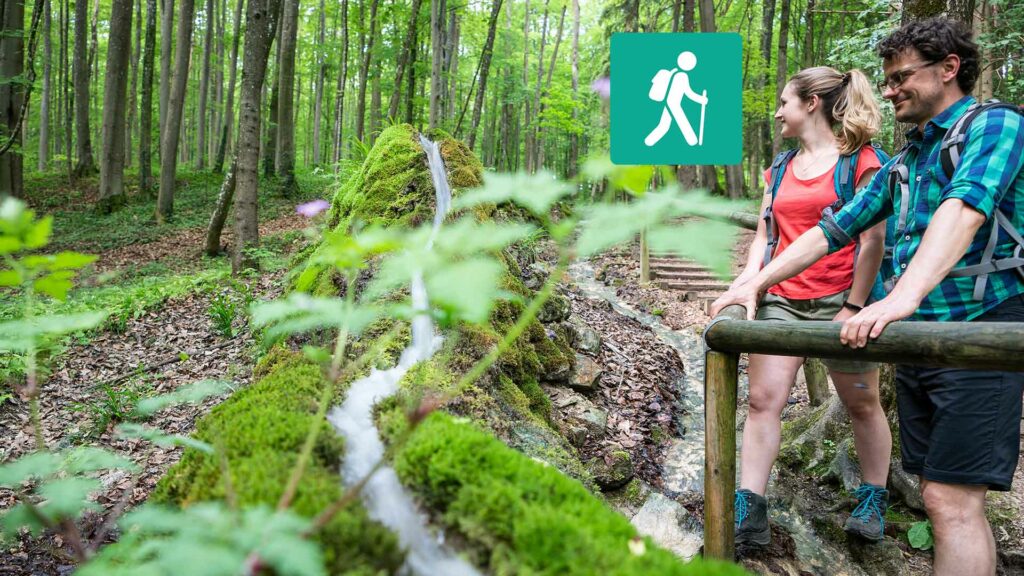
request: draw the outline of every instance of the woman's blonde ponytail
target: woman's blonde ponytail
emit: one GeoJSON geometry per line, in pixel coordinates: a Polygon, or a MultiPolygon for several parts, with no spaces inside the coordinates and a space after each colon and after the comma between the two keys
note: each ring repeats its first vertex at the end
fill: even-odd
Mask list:
{"type": "Polygon", "coordinates": [[[802,101],[809,101],[812,96],[818,96],[822,103],[822,110],[831,126],[836,130],[840,154],[852,154],[868,143],[880,129],[881,119],[880,111],[867,78],[860,70],[854,69],[844,74],[830,67],[820,66],[802,70],[790,79],[795,91],[802,101]]]}

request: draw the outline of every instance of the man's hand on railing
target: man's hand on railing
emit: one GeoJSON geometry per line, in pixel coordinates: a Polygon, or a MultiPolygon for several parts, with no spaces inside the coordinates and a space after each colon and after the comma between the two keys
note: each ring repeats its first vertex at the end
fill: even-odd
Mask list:
{"type": "Polygon", "coordinates": [[[745,307],[748,320],[754,320],[758,302],[759,302],[761,294],[756,282],[750,281],[737,285],[735,282],[730,288],[711,305],[710,312],[710,316],[714,317],[726,307],[730,305],[737,304],[745,307]]]}
{"type": "Polygon", "coordinates": [[[920,304],[920,300],[904,296],[895,291],[882,300],[867,307],[852,317],[846,320],[841,328],[840,339],[843,344],[853,348],[862,348],[866,346],[868,339],[877,339],[888,324],[911,316],[920,304]]]}

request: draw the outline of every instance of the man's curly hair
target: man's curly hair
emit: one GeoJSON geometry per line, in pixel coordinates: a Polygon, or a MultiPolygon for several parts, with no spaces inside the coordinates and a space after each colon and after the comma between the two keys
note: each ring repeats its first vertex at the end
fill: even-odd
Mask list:
{"type": "Polygon", "coordinates": [[[956,54],[960,59],[960,66],[957,77],[957,83],[965,94],[972,91],[979,75],[979,56],[977,44],[973,41],[971,30],[963,23],[943,17],[935,17],[907,23],[879,42],[877,49],[879,56],[885,59],[893,58],[908,48],[915,48],[926,61],[938,61],[951,54],[956,54]]]}

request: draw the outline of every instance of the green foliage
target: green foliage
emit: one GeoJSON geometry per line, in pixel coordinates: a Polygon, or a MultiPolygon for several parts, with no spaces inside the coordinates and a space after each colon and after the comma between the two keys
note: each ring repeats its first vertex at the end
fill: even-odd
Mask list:
{"type": "Polygon", "coordinates": [[[523,573],[540,574],[743,574],[739,567],[720,563],[696,561],[686,565],[645,538],[643,547],[629,546],[637,534],[629,522],[595,498],[580,484],[506,446],[491,436],[447,415],[434,414],[421,424],[395,456],[395,469],[404,483],[412,488],[433,509],[440,511],[446,524],[457,531],[482,555],[481,560],[490,571],[497,574],[523,573]]]}
{"type": "Polygon", "coordinates": [[[257,562],[261,569],[285,576],[325,576],[322,553],[314,543],[303,537],[311,521],[288,510],[278,511],[266,506],[253,507],[238,511],[230,509],[222,503],[203,503],[182,511],[158,506],[145,506],[126,515],[119,523],[124,533],[118,545],[108,547],[95,559],[77,572],[83,576],[188,574],[216,576],[240,572],[241,567],[257,562]]]}
{"type": "Polygon", "coordinates": [[[98,397],[87,402],[80,402],[72,404],[70,412],[83,414],[90,419],[89,434],[93,436],[97,436],[105,432],[110,425],[125,421],[134,415],[135,405],[144,394],[146,390],[145,385],[132,385],[122,388],[117,388],[107,383],[101,383],[98,388],[98,397]]]}
{"type": "Polygon", "coordinates": [[[934,538],[930,519],[925,521],[915,522],[908,531],[907,535],[910,545],[919,550],[928,550],[933,548],[934,544],[934,538]]]}
{"type": "Polygon", "coordinates": [[[221,292],[212,299],[208,308],[208,314],[214,324],[215,329],[225,338],[230,338],[234,336],[233,323],[237,313],[237,304],[228,294],[221,292]]]}

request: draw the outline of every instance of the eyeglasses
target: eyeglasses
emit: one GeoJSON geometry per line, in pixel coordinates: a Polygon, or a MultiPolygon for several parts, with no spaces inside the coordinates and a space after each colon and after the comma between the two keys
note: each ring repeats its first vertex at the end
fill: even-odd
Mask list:
{"type": "Polygon", "coordinates": [[[892,73],[876,84],[881,93],[886,89],[896,89],[908,80],[914,74],[918,71],[924,68],[940,62],[942,60],[935,60],[914,65],[892,73]]]}

